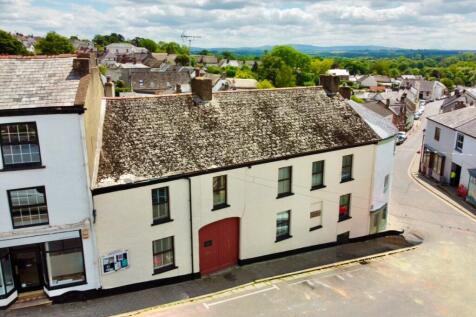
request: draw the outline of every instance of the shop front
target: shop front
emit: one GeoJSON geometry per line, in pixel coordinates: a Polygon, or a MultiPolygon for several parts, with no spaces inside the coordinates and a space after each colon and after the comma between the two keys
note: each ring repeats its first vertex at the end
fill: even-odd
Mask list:
{"type": "Polygon", "coordinates": [[[469,174],[468,193],[467,191],[466,201],[475,207],[476,207],[476,168],[468,170],[469,174]]]}
{"type": "Polygon", "coordinates": [[[370,234],[373,234],[384,231],[386,227],[387,223],[387,215],[388,211],[387,208],[387,204],[384,205],[378,209],[374,210],[370,212],[370,234]]]}
{"type": "MultiPolygon", "coordinates": [[[[8,304],[12,297],[16,298],[15,294],[39,290],[44,290],[49,297],[51,291],[86,284],[86,278],[82,240],[79,231],[67,233],[66,235],[71,236],[66,239],[53,240],[22,245],[16,245],[0,248],[0,307],[8,304]]],[[[47,237],[35,237],[37,241],[47,237]]]]}
{"type": "Polygon", "coordinates": [[[425,145],[422,157],[420,164],[420,172],[424,175],[433,179],[439,182],[444,182],[444,176],[445,155],[433,149],[427,145],[425,145]]]}

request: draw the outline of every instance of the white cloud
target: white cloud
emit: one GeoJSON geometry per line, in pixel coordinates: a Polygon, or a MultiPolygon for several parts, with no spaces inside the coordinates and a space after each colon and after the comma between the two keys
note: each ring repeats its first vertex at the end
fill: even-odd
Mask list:
{"type": "Polygon", "coordinates": [[[374,0],[317,0],[281,0],[269,1],[247,0],[186,0],[164,1],[142,0],[84,0],[66,1],[46,0],[40,1],[18,0],[0,0],[0,28],[10,31],[39,34],[52,30],[67,35],[74,34],[90,38],[95,34],[118,32],[129,38],[137,36],[152,38],[156,40],[172,40],[179,41],[182,31],[203,36],[193,44],[200,47],[248,46],[290,43],[302,43],[320,45],[380,45],[411,48],[476,49],[476,0],[398,0],[394,1],[374,0]]]}

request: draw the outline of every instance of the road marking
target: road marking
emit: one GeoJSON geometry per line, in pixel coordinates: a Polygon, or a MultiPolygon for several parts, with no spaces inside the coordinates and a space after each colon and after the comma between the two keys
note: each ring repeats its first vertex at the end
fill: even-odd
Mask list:
{"type": "Polygon", "coordinates": [[[344,277],[340,276],[342,275],[336,274],[336,277],[343,281],[345,280],[344,277]]]}
{"type": "Polygon", "coordinates": [[[273,290],[279,290],[279,286],[278,288],[276,285],[272,285],[274,286],[268,288],[249,293],[226,299],[207,304],[208,303],[203,303],[203,304],[206,309],[210,309],[210,307],[220,304],[250,296],[265,292],[267,292],[273,290]]]}

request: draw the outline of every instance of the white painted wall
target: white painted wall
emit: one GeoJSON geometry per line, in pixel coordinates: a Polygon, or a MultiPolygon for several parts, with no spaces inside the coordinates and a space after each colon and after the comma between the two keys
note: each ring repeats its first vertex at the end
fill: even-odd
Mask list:
{"type": "MultiPolygon", "coordinates": [[[[0,123],[31,122],[36,122],[39,140],[42,164],[46,168],[0,172],[0,219],[4,219],[0,223],[0,246],[12,234],[23,238],[17,240],[19,245],[35,243],[40,235],[51,234],[56,231],[65,231],[60,228],[72,227],[76,230],[85,227],[91,229],[89,225],[92,209],[92,202],[88,182],[86,155],[84,145],[84,131],[83,116],[76,114],[53,114],[49,115],[43,115],[8,117],[0,117],[0,123]],[[45,186],[49,220],[50,225],[13,229],[8,200],[7,190],[30,187],[45,186]]],[[[55,290],[47,293],[51,296],[55,296],[73,290],[80,290],[97,288],[99,284],[95,251],[94,232],[89,229],[89,239],[83,239],[84,257],[88,284],[80,286],[55,290]]],[[[3,167],[0,159],[0,170],[3,167]]]]}
{"type": "MultiPolygon", "coordinates": [[[[468,188],[469,180],[469,174],[468,169],[476,168],[476,139],[471,137],[467,135],[464,135],[463,149],[462,152],[453,151],[453,162],[461,166],[462,167],[460,180],[460,184],[461,184],[468,188]]],[[[456,133],[454,141],[456,143],[456,133]]]]}
{"type": "MultiPolygon", "coordinates": [[[[369,145],[360,147],[290,159],[193,177],[191,182],[193,217],[193,252],[194,272],[199,272],[198,231],[205,225],[230,217],[240,217],[240,243],[239,256],[242,260],[319,244],[336,241],[337,235],[350,230],[350,237],[366,236],[369,231],[369,216],[373,168],[372,164],[376,145],[369,145]],[[213,211],[212,177],[227,174],[228,188],[228,203],[230,207],[213,211]],[[293,166],[293,196],[277,199],[278,167],[293,166]],[[277,212],[291,210],[291,239],[275,242],[277,212]],[[312,161],[325,160],[325,188],[311,191],[311,183],[312,161]],[[346,183],[340,183],[342,155],[354,154],[353,176],[354,180],[346,183]],[[351,219],[338,223],[338,207],[340,195],[352,193],[351,208],[351,219]],[[323,201],[322,219],[323,228],[310,232],[309,229],[312,225],[309,215],[312,203],[323,201]]],[[[129,251],[130,267],[125,270],[102,275],[102,287],[106,289],[130,284],[182,275],[191,273],[191,258],[189,206],[189,186],[187,178],[163,183],[97,195],[93,197],[97,216],[96,225],[98,253],[102,256],[116,250],[125,249],[129,251]],[[153,276],[152,241],[174,235],[175,243],[175,257],[177,269],[153,276]],[[152,226],[152,212],[151,189],[169,185],[171,215],[173,222],[152,226]]]]}
{"type": "Polygon", "coordinates": [[[376,152],[373,177],[373,186],[371,203],[370,210],[375,210],[379,209],[386,204],[388,204],[390,195],[390,190],[393,179],[393,171],[395,147],[395,141],[394,137],[389,139],[383,140],[376,146],[376,152]],[[385,176],[389,174],[389,179],[388,190],[384,192],[385,176]]]}

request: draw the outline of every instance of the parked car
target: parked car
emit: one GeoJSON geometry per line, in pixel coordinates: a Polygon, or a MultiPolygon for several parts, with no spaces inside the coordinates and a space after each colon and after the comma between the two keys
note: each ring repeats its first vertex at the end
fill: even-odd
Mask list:
{"type": "Polygon", "coordinates": [[[414,120],[419,120],[420,116],[421,118],[422,113],[420,111],[416,111],[414,114],[414,120]]]}
{"type": "Polygon", "coordinates": [[[398,132],[396,136],[396,144],[399,145],[403,143],[407,138],[407,136],[405,132],[398,132]]]}

